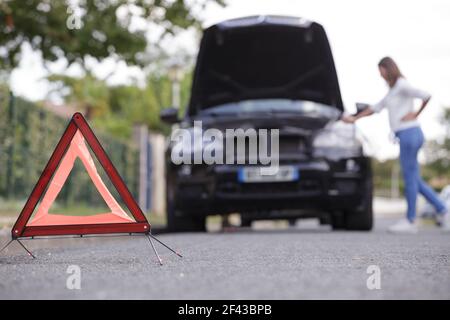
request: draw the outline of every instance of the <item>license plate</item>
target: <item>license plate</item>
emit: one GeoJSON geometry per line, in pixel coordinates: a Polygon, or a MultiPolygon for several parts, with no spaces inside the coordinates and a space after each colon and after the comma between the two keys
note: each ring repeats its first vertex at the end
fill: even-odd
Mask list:
{"type": "Polygon", "coordinates": [[[243,167],[239,169],[238,174],[238,181],[244,183],[272,182],[282,182],[295,181],[299,179],[299,170],[292,166],[279,166],[278,171],[274,174],[269,175],[261,173],[261,167],[243,167]]]}

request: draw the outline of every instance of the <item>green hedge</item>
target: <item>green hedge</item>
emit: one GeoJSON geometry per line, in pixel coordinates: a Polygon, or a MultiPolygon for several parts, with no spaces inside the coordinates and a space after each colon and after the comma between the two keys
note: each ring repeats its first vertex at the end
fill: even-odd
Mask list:
{"type": "MultiPolygon", "coordinates": [[[[63,119],[44,109],[28,101],[13,96],[0,93],[0,198],[22,200],[27,198],[32,190],[67,125],[68,120],[63,119]]],[[[113,138],[103,133],[99,133],[93,128],[98,138],[132,193],[136,196],[138,188],[138,151],[133,144],[113,138]]],[[[58,203],[99,206],[103,206],[103,200],[99,197],[97,192],[80,161],[78,159],[68,179],[68,180],[58,197],[58,203]]],[[[97,162],[98,171],[113,194],[117,196],[109,180],[97,162]]]]}

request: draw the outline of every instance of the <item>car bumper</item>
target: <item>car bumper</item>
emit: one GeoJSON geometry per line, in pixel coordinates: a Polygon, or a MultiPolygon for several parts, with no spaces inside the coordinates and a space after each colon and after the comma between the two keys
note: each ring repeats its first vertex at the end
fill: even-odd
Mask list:
{"type": "Polygon", "coordinates": [[[238,180],[239,165],[220,165],[192,168],[191,174],[178,174],[176,185],[176,206],[182,208],[184,212],[190,212],[203,215],[250,211],[294,209],[313,209],[326,210],[350,208],[359,205],[365,189],[364,185],[371,174],[370,159],[366,157],[351,158],[356,165],[357,170],[347,170],[346,165],[347,159],[336,161],[317,160],[306,162],[288,163],[300,172],[300,179],[296,181],[284,182],[271,182],[243,183],[238,180]]]}

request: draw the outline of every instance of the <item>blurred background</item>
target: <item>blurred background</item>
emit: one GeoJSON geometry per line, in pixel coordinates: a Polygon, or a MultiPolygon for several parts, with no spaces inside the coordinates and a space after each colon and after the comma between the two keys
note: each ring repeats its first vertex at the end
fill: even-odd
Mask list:
{"type": "MultiPolygon", "coordinates": [[[[438,191],[450,183],[450,89],[450,42],[447,34],[450,29],[450,2],[437,0],[398,2],[384,0],[368,2],[354,1],[236,0],[72,0],[0,0],[0,226],[12,225],[52,152],[70,117],[76,111],[83,112],[140,205],[156,223],[164,224],[164,143],[170,128],[159,121],[159,111],[174,105],[182,112],[188,101],[192,73],[202,28],[223,20],[249,15],[268,14],[294,15],[319,22],[325,27],[332,47],[344,102],[349,113],[355,111],[354,102],[374,103],[384,95],[387,88],[378,73],[377,64],[381,57],[389,55],[399,62],[400,67],[411,83],[430,92],[434,96],[421,119],[428,144],[420,156],[424,176],[438,191]]],[[[390,138],[387,114],[383,113],[357,123],[366,139],[366,152],[373,156],[376,194],[379,199],[399,199],[403,188],[397,161],[398,147],[390,138]]],[[[82,167],[75,167],[68,187],[60,193],[57,206],[68,212],[95,211],[103,204],[82,167]]]]}

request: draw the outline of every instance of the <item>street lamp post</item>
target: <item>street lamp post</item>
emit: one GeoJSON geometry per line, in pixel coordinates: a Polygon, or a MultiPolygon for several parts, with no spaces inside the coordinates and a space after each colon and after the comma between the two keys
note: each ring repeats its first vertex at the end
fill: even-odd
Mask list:
{"type": "Polygon", "coordinates": [[[180,108],[180,104],[181,86],[180,84],[182,79],[182,66],[179,62],[174,62],[169,66],[168,71],[168,77],[172,84],[172,106],[176,108],[180,108]]]}

